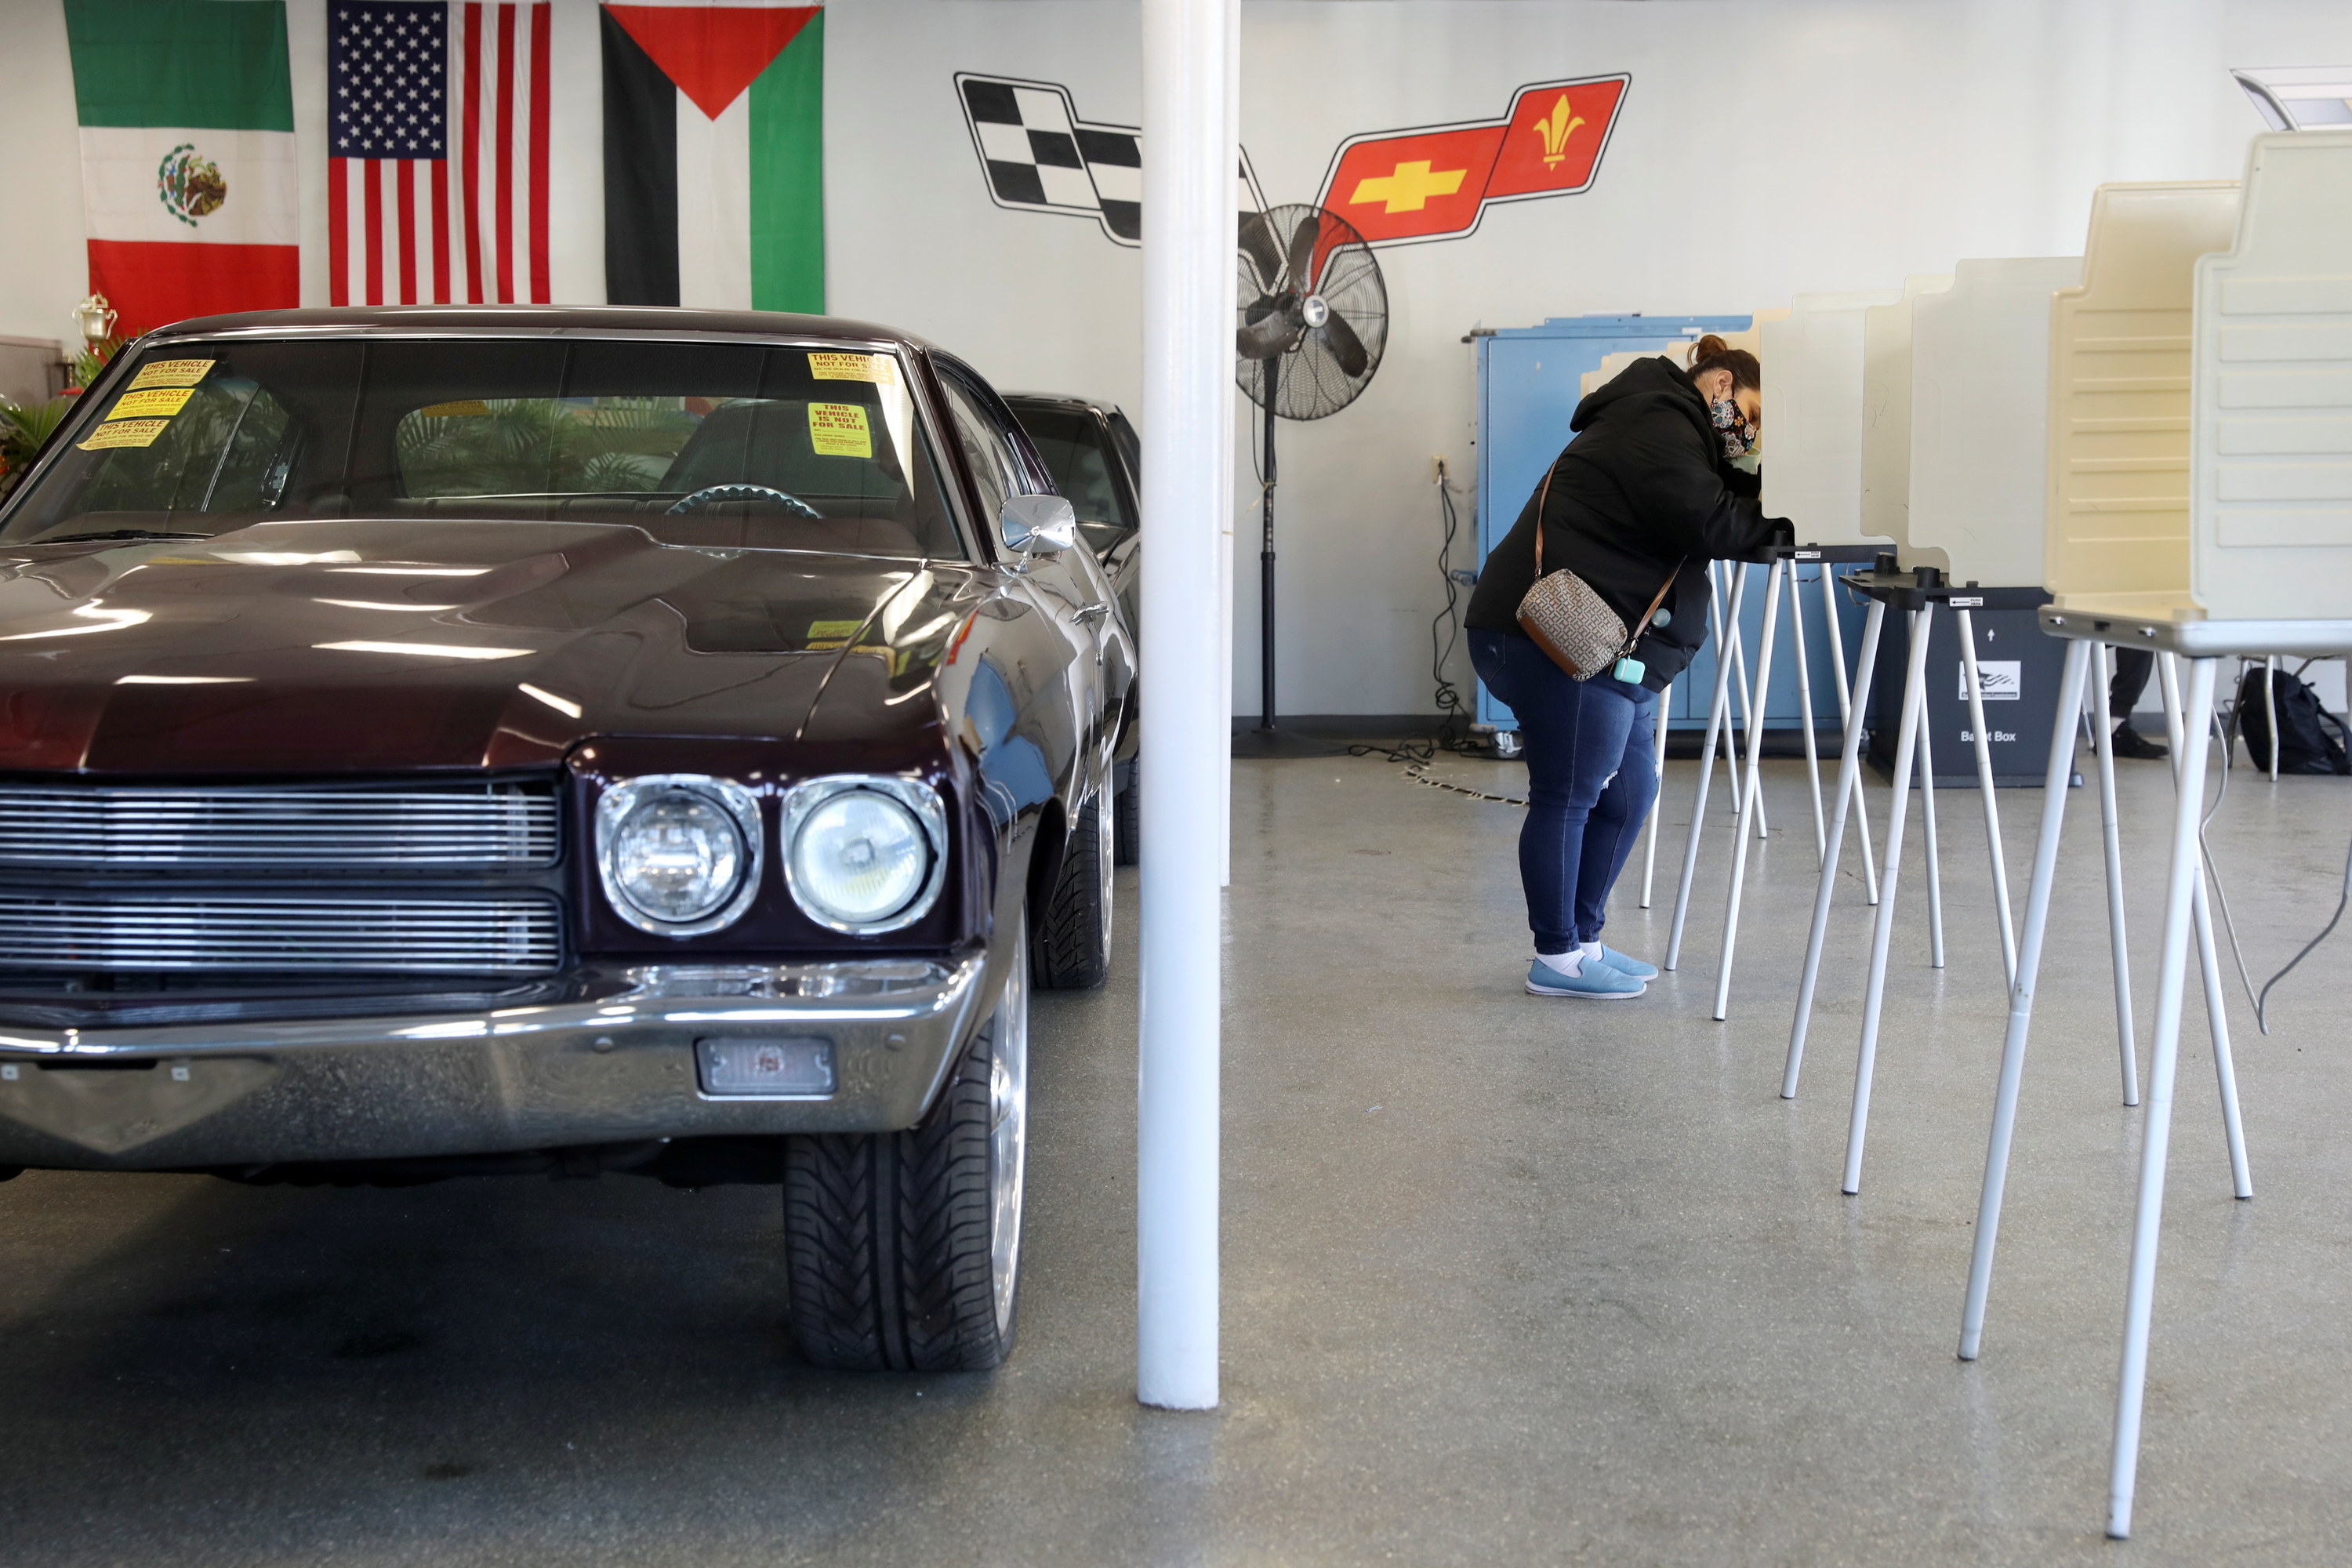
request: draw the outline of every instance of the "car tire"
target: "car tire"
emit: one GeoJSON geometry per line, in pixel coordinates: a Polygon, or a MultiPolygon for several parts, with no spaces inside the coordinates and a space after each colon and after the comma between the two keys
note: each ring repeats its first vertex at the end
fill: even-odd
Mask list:
{"type": "Polygon", "coordinates": [[[1021,1228],[1025,1175],[1029,974],[1016,945],[996,1009],[968,1042],[930,1110],[913,1130],[887,1134],[798,1136],[787,1140],[783,1194],[790,1323],[802,1357],[816,1366],[847,1371],[967,1372],[994,1369],[1011,1352],[1017,1324],[1021,1228]]]}
{"type": "Polygon", "coordinates": [[[1118,766],[1122,778],[1114,798],[1114,865],[1135,866],[1139,861],[1139,769],[1138,762],[1131,760],[1118,766]]]}
{"type": "Polygon", "coordinates": [[[1111,873],[1115,852],[1115,816],[1108,804],[1108,791],[1098,789],[1081,811],[1068,832],[1054,886],[1033,937],[1034,979],[1040,987],[1057,990],[1100,987],[1108,976],[1114,903],[1111,873]]]}

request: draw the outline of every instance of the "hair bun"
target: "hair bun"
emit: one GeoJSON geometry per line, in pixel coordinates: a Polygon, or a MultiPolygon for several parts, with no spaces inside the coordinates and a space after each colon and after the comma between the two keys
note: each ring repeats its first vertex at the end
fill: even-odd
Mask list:
{"type": "Polygon", "coordinates": [[[1686,363],[1694,365],[1704,357],[1727,352],[1730,347],[1720,335],[1709,333],[1703,336],[1691,344],[1686,355],[1686,363]]]}

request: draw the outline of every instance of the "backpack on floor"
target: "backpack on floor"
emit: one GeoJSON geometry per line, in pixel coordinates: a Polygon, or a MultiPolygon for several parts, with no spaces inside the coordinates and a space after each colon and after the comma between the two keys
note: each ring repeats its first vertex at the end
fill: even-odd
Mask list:
{"type": "Polygon", "coordinates": [[[2310,685],[2281,669],[2271,676],[2275,714],[2264,700],[2265,671],[2258,666],[2245,670],[2236,709],[2236,727],[2256,768],[2268,770],[2273,719],[2278,728],[2280,773],[2352,775],[2352,761],[2339,737],[2344,731],[2343,721],[2326,710],[2310,685]]]}

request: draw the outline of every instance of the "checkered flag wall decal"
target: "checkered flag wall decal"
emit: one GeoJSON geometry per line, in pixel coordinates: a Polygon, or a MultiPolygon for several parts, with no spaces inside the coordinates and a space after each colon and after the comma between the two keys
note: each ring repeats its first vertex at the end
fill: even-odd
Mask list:
{"type": "MultiPolygon", "coordinates": [[[[1139,128],[1080,121],[1068,89],[1057,84],[960,72],[953,79],[992,199],[1003,208],[1094,217],[1113,242],[1130,247],[1140,245],[1142,178],[1139,128]]],[[[1265,209],[1265,203],[1244,150],[1236,174],[1236,209],[1243,219],[1265,209]]]]}

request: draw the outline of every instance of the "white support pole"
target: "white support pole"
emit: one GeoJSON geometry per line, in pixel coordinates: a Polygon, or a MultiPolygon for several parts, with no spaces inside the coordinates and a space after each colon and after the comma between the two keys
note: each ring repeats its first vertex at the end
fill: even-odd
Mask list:
{"type": "Polygon", "coordinates": [[[1858,1194],[1894,920],[1910,781],[1923,723],[1925,663],[1932,627],[1933,600],[1911,615],[1911,635],[1898,734],[1881,897],[1874,921],[1842,1191],[1847,1195],[1858,1194]]]}
{"type": "MultiPolygon", "coordinates": [[[[1748,828],[1760,804],[1760,756],[1763,731],[1759,725],[1751,727],[1748,738],[1748,766],[1732,851],[1732,863],[1719,960],[1713,1018],[1720,1023],[1727,1016],[1727,1001],[1744,889],[1745,871],[1748,850],[1748,828]]],[[[1776,558],[1768,569],[1765,608],[1759,646],[1757,677],[1759,689],[1769,681],[1775,642],[1783,574],[1791,568],[1788,562],[1776,558]]]]}
{"type": "MultiPolygon", "coordinates": [[[[1808,943],[1785,1064],[1781,1094],[1784,1099],[1794,1099],[1826,940],[1826,931],[1850,806],[1860,805],[1859,758],[1863,729],[1858,702],[1848,710],[1844,721],[1839,774],[1826,853],[1822,860],[1808,943]]],[[[1874,669],[1885,612],[1884,601],[1873,600],[1867,612],[1857,668],[1858,682],[1867,683],[1874,669]]],[[[1867,845],[1866,822],[1863,840],[1867,845]]]]}
{"type": "MultiPolygon", "coordinates": [[[[2226,1009],[2227,992],[2222,983],[2213,931],[2200,841],[2199,874],[2194,889],[2192,908],[2201,981],[2204,989],[2234,1195],[2242,1200],[2252,1196],[2250,1167],[2245,1149],[2226,1009]]],[[[2182,746],[2185,717],[2180,701],[2175,657],[2168,652],[2158,655],[2168,732],[2177,790],[2185,790],[2197,796],[2200,823],[2203,812],[2201,774],[2192,782],[2183,772],[2182,746]]],[[[2210,712],[2200,715],[2210,727],[2210,712]]]]}
{"type": "MultiPolygon", "coordinates": [[[[1230,434],[1223,442],[1219,496],[1219,647],[1221,661],[1216,679],[1229,698],[1234,687],[1234,566],[1236,512],[1235,500],[1237,444],[1230,434]]],[[[1229,138],[1238,150],[1241,89],[1239,0],[1227,8],[1226,113],[1229,138]]],[[[1232,878],[1232,816],[1231,763],[1227,759],[1227,784],[1215,793],[1219,814],[1216,843],[1219,854],[1221,888],[1230,888],[1232,878]]],[[[1228,374],[1221,384],[1223,406],[1220,429],[1233,432],[1240,393],[1234,377],[1228,374]]],[[[1222,286],[1223,320],[1235,320],[1238,287],[1236,268],[1228,268],[1222,286]]]]}
{"type": "MultiPolygon", "coordinates": [[[[1730,643],[1726,630],[1736,627],[1747,582],[1744,571],[1734,580],[1727,614],[1717,620],[1715,683],[1697,783],[1670,931],[1669,945],[1661,967],[1668,972],[1677,968],[1681,942],[1687,914],[1714,765],[1714,752],[1725,720],[1731,665],[1726,651],[1730,643]]],[[[1731,760],[1732,779],[1736,790],[1739,777],[1736,753],[1731,760]]]]}
{"type": "MultiPolygon", "coordinates": [[[[1141,797],[1138,1249],[1138,1397],[1143,1404],[1178,1409],[1213,1409],[1219,1401],[1219,1114],[1221,951],[1217,795],[1227,787],[1230,693],[1210,679],[1171,680],[1141,719],[1148,787],[1141,797]]],[[[1144,507],[1155,520],[1152,568],[1142,584],[1141,662],[1148,669],[1208,671],[1219,669],[1219,530],[1231,496],[1216,494],[1233,430],[1223,387],[1231,380],[1232,320],[1224,291],[1232,274],[1235,147],[1227,100],[1235,0],[1142,0],[1144,141],[1143,370],[1145,447],[1156,456],[1144,473],[1144,507]]]]}
{"type": "Polygon", "coordinates": [[[1974,751],[1984,814],[1993,889],[2004,965],[2005,985],[2015,986],[2017,974],[2017,956],[2006,870],[1977,655],[1973,641],[1972,611],[1963,607],[1957,609],[1957,635],[1961,644],[1974,751]]]}
{"type": "MultiPolygon", "coordinates": [[[[2112,670],[2109,647],[2104,644],[2095,644],[2092,690],[2094,739],[2101,802],[2105,867],[2109,918],[2111,954],[2124,1104],[2129,1108],[2140,1102],[2120,847],[2120,822],[2116,786],[2109,693],[2112,670]]],[[[2053,736],[2053,756],[2063,751],[2071,762],[2072,747],[2053,736]]]]}
{"type": "MultiPolygon", "coordinates": [[[[1674,685],[1670,680],[1666,689],[1658,694],[1654,722],[1654,774],[1660,782],[1659,795],[1663,795],[1663,780],[1669,725],[1669,710],[1674,685]]],[[[1645,830],[1646,842],[1640,908],[1647,910],[1653,902],[1660,816],[1654,798],[1645,830]]]]}
{"type": "MultiPolygon", "coordinates": [[[[1822,595],[1830,640],[1842,734],[1853,726],[1854,714],[1861,710],[1867,698],[1869,669],[1857,667],[1855,682],[1850,690],[1846,680],[1843,636],[1833,567],[1825,562],[1822,568],[1822,595]]],[[[1865,803],[1862,797],[1862,781],[1858,771],[1853,780],[1854,816],[1862,855],[1867,903],[1874,906],[1878,899],[1877,878],[1865,803]]]]}
{"type": "Polygon", "coordinates": [[[1927,893],[1927,919],[1931,967],[1944,969],[1946,961],[1940,876],[1939,840],[1932,742],[1932,723],[1928,721],[1923,683],[1917,752],[1917,782],[1922,794],[1923,847],[1927,893]]]}
{"type": "MultiPolygon", "coordinates": [[[[2121,1540],[2130,1533],[2143,1409],[2155,1281],[2194,891],[2201,872],[2198,826],[2210,727],[2201,723],[2186,729],[2179,754],[2183,786],[2177,793],[2157,994],[2157,1012],[2138,1192],[2129,1271],[2124,1338],[2111,1462],[2108,1536],[2121,1540]]],[[[2215,660],[2191,660],[2187,709],[2201,714],[2210,709],[2214,683],[2215,660]]]]}
{"type": "Polygon", "coordinates": [[[2092,644],[2075,640],[2067,644],[2045,780],[2043,812],[2031,877],[2017,977],[2013,984],[1967,1289],[1958,1355],[1961,1360],[1977,1360],[1980,1345],[2032,1008],[2047,925],[2074,753],[2074,731],[2092,644]]]}
{"type": "Polygon", "coordinates": [[[1803,626],[1803,610],[1799,567],[1791,563],[1786,575],[1792,647],[1799,689],[1800,721],[1815,837],[1817,860],[1826,853],[1826,832],[1810,674],[1809,654],[1803,626]]]}

